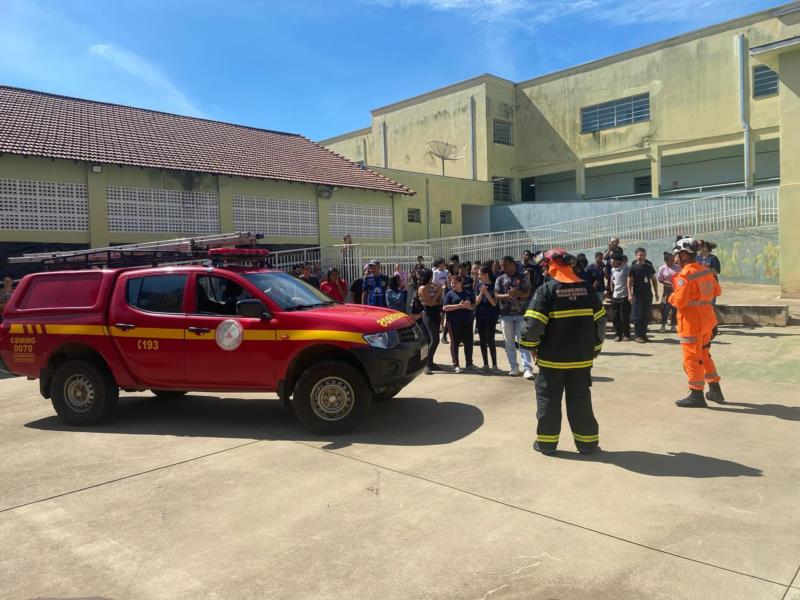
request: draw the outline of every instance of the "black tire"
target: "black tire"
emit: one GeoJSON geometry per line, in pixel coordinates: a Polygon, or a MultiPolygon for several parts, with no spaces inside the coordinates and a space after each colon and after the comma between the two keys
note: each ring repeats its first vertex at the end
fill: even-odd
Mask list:
{"type": "Polygon", "coordinates": [[[373,401],[378,402],[382,402],[387,401],[395,397],[405,386],[401,385],[392,386],[385,388],[380,392],[373,392],[373,401]]]}
{"type": "Polygon", "coordinates": [[[107,368],[97,360],[76,359],[65,362],[56,369],[51,386],[51,401],[56,412],[63,421],[71,425],[86,426],[96,424],[112,416],[118,404],[119,388],[107,368]]]}
{"type": "Polygon", "coordinates": [[[178,400],[184,398],[188,392],[179,390],[150,390],[157,398],[164,400],[178,400]]]}
{"type": "Polygon", "coordinates": [[[299,420],[312,432],[319,435],[338,435],[351,432],[359,426],[371,405],[372,392],[364,377],[357,369],[343,362],[327,361],[312,366],[302,373],[298,379],[293,394],[292,405],[299,420]],[[326,394],[330,394],[331,401],[326,403],[322,399],[326,394]]]}

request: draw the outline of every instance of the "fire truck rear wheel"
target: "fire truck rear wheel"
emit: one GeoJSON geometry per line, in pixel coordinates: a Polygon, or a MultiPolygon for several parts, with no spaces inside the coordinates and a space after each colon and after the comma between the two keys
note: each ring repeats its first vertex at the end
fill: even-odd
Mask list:
{"type": "Polygon", "coordinates": [[[82,426],[93,425],[111,416],[117,407],[119,394],[119,390],[112,376],[105,366],[96,361],[76,359],[65,362],[56,369],[52,382],[51,401],[56,412],[62,420],[69,424],[82,426]]]}
{"type": "Polygon", "coordinates": [[[321,435],[336,435],[348,433],[356,429],[368,411],[372,398],[372,392],[364,377],[357,369],[343,362],[327,361],[312,366],[302,373],[295,386],[292,403],[295,412],[300,421],[313,433],[321,435]]]}
{"type": "Polygon", "coordinates": [[[373,397],[373,401],[380,402],[387,401],[395,397],[404,387],[403,385],[397,385],[388,387],[379,392],[374,392],[373,397]]]}

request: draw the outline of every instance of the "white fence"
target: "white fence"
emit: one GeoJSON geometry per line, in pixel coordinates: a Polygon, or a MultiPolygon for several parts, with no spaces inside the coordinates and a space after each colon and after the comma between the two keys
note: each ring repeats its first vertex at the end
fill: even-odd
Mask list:
{"type": "Polygon", "coordinates": [[[778,224],[778,188],[764,188],[756,190],[736,192],[664,204],[657,206],[591,217],[520,230],[425,240],[400,244],[358,244],[276,252],[273,256],[273,265],[286,271],[299,262],[318,263],[323,271],[330,266],[338,267],[349,282],[360,275],[362,266],[374,258],[386,265],[384,272],[389,272],[398,262],[406,271],[415,263],[417,256],[423,256],[427,265],[435,258],[448,258],[455,253],[463,261],[483,261],[508,255],[519,258],[525,249],[543,249],[559,247],[572,251],[590,251],[607,247],[609,237],[618,236],[624,245],[685,235],[701,236],[708,233],[778,224]]]}

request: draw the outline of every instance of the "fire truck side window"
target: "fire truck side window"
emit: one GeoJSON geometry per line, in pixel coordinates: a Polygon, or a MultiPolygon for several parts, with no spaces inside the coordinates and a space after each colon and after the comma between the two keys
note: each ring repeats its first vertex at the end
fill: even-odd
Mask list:
{"type": "Polygon", "coordinates": [[[181,313],[183,297],[187,275],[158,275],[131,279],[127,283],[127,300],[128,304],[145,311],[163,313],[181,313]]]}
{"type": "Polygon", "coordinates": [[[223,277],[213,276],[199,276],[197,280],[196,305],[195,313],[203,314],[233,316],[237,314],[237,301],[252,298],[250,293],[235,282],[223,277]]]}

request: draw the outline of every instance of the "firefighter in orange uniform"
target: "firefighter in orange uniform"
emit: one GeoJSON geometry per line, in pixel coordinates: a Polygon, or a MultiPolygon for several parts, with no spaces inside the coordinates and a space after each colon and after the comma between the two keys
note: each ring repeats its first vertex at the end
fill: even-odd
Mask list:
{"type": "Polygon", "coordinates": [[[722,404],[725,400],[720,387],[720,377],[710,354],[711,341],[715,334],[717,320],[712,303],[713,299],[721,294],[721,288],[713,272],[695,261],[701,243],[688,237],[677,241],[673,251],[682,270],[674,278],[674,291],[670,298],[670,302],[678,311],[678,321],[677,332],[679,336],[682,351],[684,368],[688,376],[689,396],[675,402],[680,407],[707,407],[705,399],[722,404]],[[706,383],[710,386],[704,400],[703,392],[706,383]]]}

